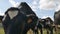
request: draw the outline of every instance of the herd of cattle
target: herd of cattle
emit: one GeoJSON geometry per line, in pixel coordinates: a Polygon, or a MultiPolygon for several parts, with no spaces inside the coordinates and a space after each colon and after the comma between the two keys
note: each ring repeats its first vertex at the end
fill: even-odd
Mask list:
{"type": "Polygon", "coordinates": [[[33,10],[32,12],[32,10],[26,2],[21,2],[19,6],[17,7],[11,7],[8,9],[6,10],[8,11],[6,11],[4,16],[0,16],[0,22],[2,22],[4,29],[5,34],[27,34],[28,30],[31,29],[32,29],[32,30],[34,34],[38,34],[38,28],[40,30],[41,34],[43,34],[43,28],[47,29],[47,34],[54,34],[53,33],[53,28],[56,27],[51,25],[55,24],[57,26],[59,23],[60,25],[59,21],[60,23],[60,17],[59,19],[60,15],[60,11],[55,12],[54,15],[54,21],[50,19],[52,18],[48,17],[44,19],[38,18],[36,14],[35,14],[33,10]],[[49,31],[48,32],[48,30],[49,30],[49,31]],[[50,30],[50,33],[49,32],[50,30]]]}

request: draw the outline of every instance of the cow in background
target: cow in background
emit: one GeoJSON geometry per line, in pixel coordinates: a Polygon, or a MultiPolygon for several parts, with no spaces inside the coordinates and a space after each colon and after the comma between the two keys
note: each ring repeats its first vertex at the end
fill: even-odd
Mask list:
{"type": "Polygon", "coordinates": [[[53,25],[52,27],[53,23],[53,20],[49,17],[47,17],[46,20],[46,22],[47,34],[49,34],[48,29],[50,32],[50,34],[53,34],[53,25]]]}
{"type": "Polygon", "coordinates": [[[0,24],[2,22],[3,16],[0,16],[0,24]]]}
{"type": "Polygon", "coordinates": [[[57,33],[58,31],[57,32],[58,27],[57,29],[58,25],[60,25],[60,10],[54,13],[54,21],[56,30],[56,34],[59,34],[57,33]]]}
{"type": "Polygon", "coordinates": [[[40,29],[41,34],[43,34],[43,28],[45,28],[45,25],[46,25],[46,19],[42,19],[39,21],[39,25],[38,25],[39,27],[38,28],[40,29]],[[40,25],[40,26],[39,25],[40,25]]]}
{"type": "Polygon", "coordinates": [[[34,32],[36,33],[34,27],[35,29],[36,24],[38,20],[38,17],[36,15],[29,6],[26,2],[21,2],[21,3],[18,7],[21,11],[21,12],[27,16],[28,17],[29,17],[27,21],[33,21],[31,22],[27,22],[24,29],[25,29],[24,32],[24,34],[28,32],[27,31],[31,28],[33,31],[34,32]]]}
{"type": "Polygon", "coordinates": [[[3,24],[5,34],[24,34],[22,33],[24,29],[24,27],[26,22],[25,22],[27,18],[26,15],[22,14],[18,8],[12,7],[10,8],[6,11],[4,16],[2,20],[2,24],[3,24]]]}
{"type": "Polygon", "coordinates": [[[60,10],[54,13],[54,22],[56,25],[60,25],[60,10]]]}
{"type": "Polygon", "coordinates": [[[39,28],[41,34],[43,34],[43,27],[42,23],[43,21],[40,17],[36,25],[37,29],[36,27],[36,32],[39,28]]]}
{"type": "Polygon", "coordinates": [[[41,34],[43,34],[43,29],[42,28],[48,29],[47,30],[47,34],[49,34],[49,30],[50,32],[50,34],[53,34],[53,25],[52,27],[53,23],[53,22],[50,17],[48,17],[44,19],[40,19],[39,24],[37,25],[40,30],[41,34]]]}

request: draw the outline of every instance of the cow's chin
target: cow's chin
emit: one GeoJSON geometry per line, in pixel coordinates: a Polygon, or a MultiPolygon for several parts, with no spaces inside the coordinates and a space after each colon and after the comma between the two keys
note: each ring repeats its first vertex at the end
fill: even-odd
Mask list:
{"type": "Polygon", "coordinates": [[[8,11],[8,16],[9,14],[10,19],[12,19],[16,16],[18,15],[18,11],[8,11]]]}

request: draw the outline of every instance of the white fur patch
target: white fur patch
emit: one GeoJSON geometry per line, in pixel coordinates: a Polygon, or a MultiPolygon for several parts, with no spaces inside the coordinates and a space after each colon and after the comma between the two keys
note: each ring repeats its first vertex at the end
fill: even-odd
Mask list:
{"type": "Polygon", "coordinates": [[[18,11],[16,10],[14,11],[8,11],[8,14],[11,20],[12,19],[18,14],[18,11]]]}
{"type": "Polygon", "coordinates": [[[5,14],[3,19],[1,20],[4,21],[7,15],[5,14]]]}

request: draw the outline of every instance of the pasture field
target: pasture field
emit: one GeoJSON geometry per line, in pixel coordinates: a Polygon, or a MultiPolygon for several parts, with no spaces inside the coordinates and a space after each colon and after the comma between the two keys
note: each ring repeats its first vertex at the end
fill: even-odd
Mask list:
{"type": "MultiPolygon", "coordinates": [[[[4,34],[4,30],[1,24],[0,25],[0,34],[4,34]]],[[[29,34],[33,34],[33,31],[31,29],[26,33],[29,34]]],[[[46,31],[47,33],[46,29],[43,29],[43,34],[47,34],[46,31]]],[[[60,29],[58,29],[58,34],[60,34],[60,29]]],[[[53,33],[56,34],[56,33],[53,29],[53,33]]],[[[40,34],[40,32],[38,28],[39,34],[40,34]]]]}
{"type": "Polygon", "coordinates": [[[4,34],[4,31],[2,27],[0,27],[0,34],[4,34]]]}
{"type": "MultiPolygon", "coordinates": [[[[4,31],[2,27],[0,27],[0,34],[4,34],[4,31]]],[[[26,33],[29,34],[33,34],[33,31],[31,29],[26,33]]],[[[45,29],[43,32],[45,34],[47,34],[45,29]]],[[[60,30],[59,29],[58,34],[60,34],[60,30]]],[[[54,34],[55,34],[55,31],[53,29],[54,34]]],[[[39,31],[39,33],[40,33],[40,32],[39,31]]]]}
{"type": "MultiPolygon", "coordinates": [[[[0,34],[4,34],[4,32],[3,28],[0,28],[0,34]]],[[[33,34],[33,31],[31,29],[26,33],[29,34],[33,34]]],[[[43,34],[46,34],[46,30],[42,31],[45,33],[43,34]]],[[[39,31],[39,33],[40,33],[40,32],[39,31]]]]}

